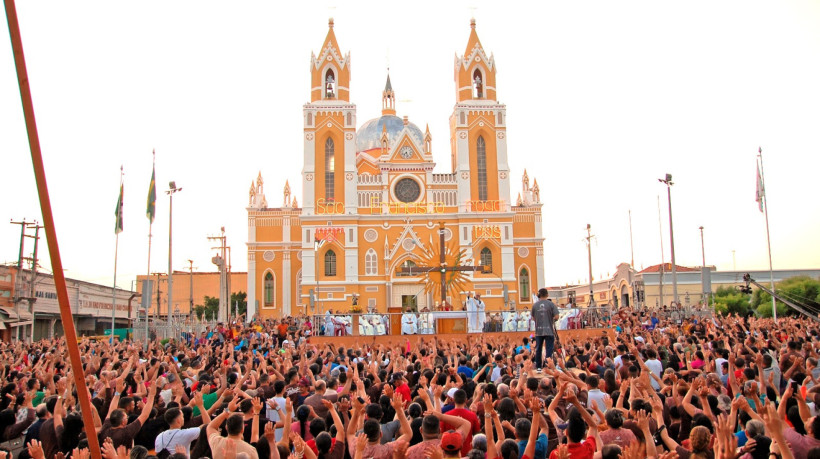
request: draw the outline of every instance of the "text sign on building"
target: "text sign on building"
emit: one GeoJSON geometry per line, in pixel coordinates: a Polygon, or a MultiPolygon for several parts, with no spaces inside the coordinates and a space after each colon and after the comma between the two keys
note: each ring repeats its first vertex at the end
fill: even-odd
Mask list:
{"type": "Polygon", "coordinates": [[[344,228],[338,227],[325,227],[321,228],[317,228],[314,233],[314,239],[317,241],[323,241],[332,242],[337,240],[340,241],[344,241],[344,236],[345,232],[344,228]]]}
{"type": "Polygon", "coordinates": [[[473,227],[473,239],[501,239],[501,229],[499,225],[477,225],[473,227]]]}
{"type": "Polygon", "coordinates": [[[505,209],[504,200],[470,200],[472,201],[467,201],[468,207],[472,212],[499,212],[505,209]]]}
{"type": "Polygon", "coordinates": [[[329,201],[322,198],[318,198],[316,205],[316,214],[344,214],[345,210],[344,202],[329,201]]]}
{"type": "Polygon", "coordinates": [[[394,201],[380,202],[379,198],[374,196],[370,201],[370,206],[371,214],[382,214],[386,208],[386,213],[391,214],[441,214],[445,212],[445,206],[444,202],[413,202],[409,203],[394,201]]]}

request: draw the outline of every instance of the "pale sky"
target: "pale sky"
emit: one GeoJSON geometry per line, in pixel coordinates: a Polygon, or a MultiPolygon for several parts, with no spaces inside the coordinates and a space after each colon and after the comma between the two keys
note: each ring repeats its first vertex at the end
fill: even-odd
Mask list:
{"type": "MultiPolygon", "coordinates": [[[[661,197],[665,259],[670,261],[666,188],[656,180],[671,172],[677,264],[695,266],[701,263],[700,226],[705,226],[706,263],[731,271],[735,250],[737,269],[767,269],[765,220],[755,204],[755,154],[763,146],[774,268],[820,268],[820,217],[815,180],[820,160],[820,1],[722,1],[700,2],[617,1],[555,2],[392,2],[24,1],[17,5],[64,268],[68,277],[111,284],[114,260],[114,215],[121,163],[125,169],[125,231],[120,235],[118,285],[127,289],[136,275],[146,273],[148,221],[144,214],[153,147],[157,152],[158,197],[151,271],[168,271],[168,180],[184,188],[174,199],[174,269],[184,269],[191,258],[199,271],[214,271],[208,237],[225,225],[236,271],[246,271],[247,191],[261,169],[270,206],[280,206],[286,178],[301,204],[302,104],[309,100],[309,56],[321,47],[331,15],[341,48],[352,55],[351,99],[358,106],[358,125],[379,115],[387,65],[397,97],[397,111],[422,128],[429,123],[438,173],[450,172],[448,118],[455,102],[453,56],[465,52],[471,15],[484,48],[496,59],[498,97],[508,109],[508,149],[515,197],[524,167],[542,188],[547,285],[587,281],[585,226],[589,222],[597,239],[593,246],[593,275],[597,280],[631,258],[628,213],[631,209],[636,269],[661,262],[657,198],[661,197]]],[[[0,262],[17,260],[19,227],[4,222],[25,218],[41,220],[10,44],[4,31],[0,43],[0,163],[5,187],[0,213],[0,262]]],[[[51,270],[45,249],[42,264],[51,270]]]]}

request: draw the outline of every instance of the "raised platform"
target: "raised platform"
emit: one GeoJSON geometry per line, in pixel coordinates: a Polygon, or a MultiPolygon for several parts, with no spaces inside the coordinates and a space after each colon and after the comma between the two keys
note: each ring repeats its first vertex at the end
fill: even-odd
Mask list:
{"type": "MultiPolygon", "coordinates": [[[[449,341],[454,339],[461,342],[465,342],[469,339],[476,340],[480,337],[496,339],[501,338],[507,338],[519,343],[523,338],[533,336],[533,331],[520,332],[473,333],[469,334],[465,333],[414,335],[403,335],[399,336],[393,335],[369,336],[338,336],[334,337],[320,336],[310,338],[309,342],[315,344],[332,343],[337,346],[348,347],[366,344],[400,345],[404,346],[409,339],[411,346],[416,346],[422,340],[429,342],[436,338],[443,341],[449,341]]],[[[615,334],[613,330],[608,328],[586,328],[588,329],[558,330],[559,338],[564,341],[574,338],[581,340],[590,337],[606,335],[610,340],[614,340],[615,334]]]]}

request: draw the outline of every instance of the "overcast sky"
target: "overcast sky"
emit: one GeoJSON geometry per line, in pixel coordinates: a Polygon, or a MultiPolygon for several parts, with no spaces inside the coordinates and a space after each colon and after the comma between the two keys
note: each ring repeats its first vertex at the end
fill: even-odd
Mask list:
{"type": "MultiPolygon", "coordinates": [[[[636,269],[661,262],[660,233],[669,262],[669,236],[666,189],[657,179],[671,172],[677,264],[701,265],[700,225],[705,227],[706,262],[722,270],[767,268],[765,220],[755,204],[755,154],[763,146],[774,268],[820,268],[820,217],[816,180],[820,162],[820,1],[722,1],[700,2],[617,1],[555,2],[286,2],[109,2],[22,1],[17,6],[64,267],[69,277],[111,284],[114,260],[114,214],[121,164],[125,169],[125,229],[120,238],[118,285],[128,289],[136,275],[146,273],[148,221],[144,215],[153,148],[156,152],[158,198],[151,271],[168,271],[168,198],[162,193],[171,179],[184,189],[174,197],[174,269],[185,269],[190,258],[198,271],[213,271],[211,243],[205,238],[224,226],[234,252],[232,269],[246,271],[247,195],[250,182],[262,170],[268,202],[278,207],[287,178],[301,204],[302,104],[309,100],[309,56],[321,48],[330,15],[341,47],[352,54],[351,98],[357,104],[359,124],[379,115],[387,65],[397,97],[397,111],[422,128],[429,123],[438,172],[450,172],[448,119],[454,104],[453,61],[467,46],[470,16],[475,16],[481,43],[496,59],[498,97],[508,109],[508,149],[515,197],[524,168],[540,183],[543,205],[547,285],[587,281],[585,226],[589,222],[597,239],[593,245],[593,272],[596,279],[631,259],[628,213],[631,209],[636,269]],[[658,195],[663,223],[659,230],[658,195]]],[[[41,219],[10,44],[5,37],[0,45],[0,168],[4,187],[0,220],[41,219]]],[[[0,261],[17,261],[19,226],[0,224],[0,261]]]]}

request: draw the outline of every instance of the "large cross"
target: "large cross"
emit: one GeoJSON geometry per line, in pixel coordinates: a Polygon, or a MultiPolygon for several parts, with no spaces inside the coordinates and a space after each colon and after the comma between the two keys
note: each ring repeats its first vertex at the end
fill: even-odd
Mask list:
{"type": "Polygon", "coordinates": [[[396,274],[400,275],[402,274],[411,276],[426,273],[440,272],[441,296],[441,303],[443,306],[446,302],[447,288],[446,276],[448,272],[465,271],[470,271],[474,272],[479,271],[485,273],[490,272],[491,266],[482,265],[476,266],[448,266],[446,260],[445,231],[444,223],[440,222],[438,233],[440,246],[439,260],[440,266],[416,267],[403,267],[396,270],[396,274]]]}

